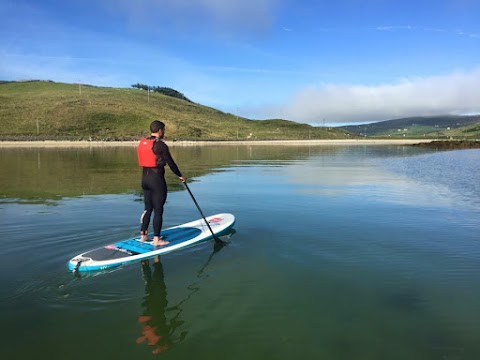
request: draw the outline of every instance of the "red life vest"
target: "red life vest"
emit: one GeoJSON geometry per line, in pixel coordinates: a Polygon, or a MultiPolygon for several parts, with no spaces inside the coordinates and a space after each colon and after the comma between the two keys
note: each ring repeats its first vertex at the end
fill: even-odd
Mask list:
{"type": "Polygon", "coordinates": [[[145,167],[157,167],[157,159],[155,154],[153,151],[153,146],[155,142],[155,138],[151,139],[142,138],[139,143],[137,150],[138,162],[140,166],[145,167]]]}

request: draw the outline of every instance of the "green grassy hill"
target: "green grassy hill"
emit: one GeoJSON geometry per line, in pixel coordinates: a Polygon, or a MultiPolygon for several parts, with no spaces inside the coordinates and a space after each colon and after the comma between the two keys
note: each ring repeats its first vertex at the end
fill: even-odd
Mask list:
{"type": "Polygon", "coordinates": [[[167,139],[209,139],[213,140],[234,139],[333,139],[350,138],[355,136],[342,129],[317,127],[285,120],[251,120],[222,112],[218,110],[169,96],[137,89],[97,87],[85,85],[58,83],[47,81],[32,81],[28,82],[0,82],[0,139],[67,139],[124,140],[136,138],[148,132],[148,126],[152,120],[159,119],[167,123],[167,139]]]}
{"type": "Polygon", "coordinates": [[[471,138],[480,139],[480,118],[479,121],[476,123],[470,125],[464,126],[457,128],[453,128],[449,130],[445,131],[443,131],[443,134],[456,138],[471,138]]]}
{"type": "Polygon", "coordinates": [[[363,125],[349,126],[341,127],[344,129],[351,132],[365,136],[388,137],[392,138],[401,137],[412,137],[417,138],[421,137],[438,138],[458,138],[465,139],[469,138],[473,139],[480,138],[480,115],[472,116],[455,116],[420,117],[415,117],[398,119],[385,121],[363,125]]]}

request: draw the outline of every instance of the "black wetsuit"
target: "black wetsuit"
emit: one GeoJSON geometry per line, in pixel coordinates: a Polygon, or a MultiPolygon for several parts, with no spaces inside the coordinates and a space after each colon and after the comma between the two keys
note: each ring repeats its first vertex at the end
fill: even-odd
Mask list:
{"type": "MultiPolygon", "coordinates": [[[[153,168],[143,168],[142,179],[141,185],[144,192],[144,199],[145,209],[142,215],[141,222],[141,234],[145,234],[148,229],[152,212],[154,211],[153,227],[154,229],[154,236],[160,236],[163,220],[163,210],[167,195],[167,187],[165,179],[165,165],[167,164],[174,173],[180,178],[182,175],[172,157],[166,144],[162,141],[157,139],[152,147],[157,159],[157,167],[153,168]]],[[[148,139],[153,139],[153,136],[148,139]]]]}

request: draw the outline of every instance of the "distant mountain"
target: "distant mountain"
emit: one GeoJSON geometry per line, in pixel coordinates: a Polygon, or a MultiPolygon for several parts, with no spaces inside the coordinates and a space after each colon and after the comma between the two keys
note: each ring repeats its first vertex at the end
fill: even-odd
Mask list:
{"type": "MultiPolygon", "coordinates": [[[[466,137],[479,136],[476,132],[471,130],[472,125],[476,124],[480,126],[480,115],[468,116],[461,116],[449,115],[447,116],[417,117],[404,118],[384,121],[375,123],[360,125],[342,126],[341,128],[350,132],[364,136],[400,137],[419,137],[423,136],[427,137],[447,137],[451,136],[462,137],[466,137]],[[469,127],[462,131],[463,127],[469,127]]],[[[477,128],[474,125],[473,129],[477,128]]]]}

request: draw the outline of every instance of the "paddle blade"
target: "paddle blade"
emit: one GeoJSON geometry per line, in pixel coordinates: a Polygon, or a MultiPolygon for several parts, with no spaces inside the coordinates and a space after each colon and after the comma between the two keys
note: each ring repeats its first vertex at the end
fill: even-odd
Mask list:
{"type": "Polygon", "coordinates": [[[218,236],[213,235],[214,241],[215,239],[215,244],[222,247],[227,245],[227,242],[224,241],[217,237],[218,236]]]}

